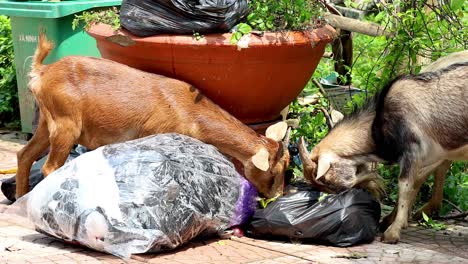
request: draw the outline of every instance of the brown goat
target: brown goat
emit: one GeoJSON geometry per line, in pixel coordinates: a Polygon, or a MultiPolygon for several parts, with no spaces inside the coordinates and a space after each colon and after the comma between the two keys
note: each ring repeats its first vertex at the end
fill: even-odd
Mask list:
{"type": "Polygon", "coordinates": [[[267,131],[274,139],[259,135],[208,99],[195,88],[185,82],[137,70],[109,60],[78,56],[66,57],[50,65],[43,65],[42,62],[54,46],[41,33],[33,61],[30,76],[30,88],[39,106],[40,116],[38,127],[33,137],[23,149],[17,153],[18,164],[16,197],[20,197],[28,192],[29,171],[34,160],[50,146],[49,156],[41,171],[47,176],[63,165],[74,143],[93,149],[108,144],[130,140],[160,133],[178,133],[193,137],[217,147],[221,152],[234,158],[241,162],[244,168],[245,177],[256,186],[259,192],[270,198],[282,191],[284,172],[289,163],[289,155],[286,142],[280,143],[288,126],[283,122],[275,125],[267,131]]]}
{"type": "Polygon", "coordinates": [[[383,220],[382,225],[386,230],[382,238],[383,242],[394,243],[399,240],[401,229],[407,226],[408,216],[418,191],[431,172],[435,173],[435,183],[433,195],[430,201],[420,210],[430,214],[439,208],[442,200],[443,184],[446,172],[453,160],[468,160],[468,52],[462,52],[441,59],[426,68],[426,72],[413,76],[406,76],[396,80],[365,108],[352,114],[336,125],[330,132],[313,150],[309,156],[302,143],[301,149],[301,157],[304,163],[304,174],[311,182],[335,191],[339,191],[357,186],[361,186],[375,191],[379,189],[378,175],[369,169],[369,162],[378,162],[399,163],[400,167],[398,204],[390,215],[383,220]]]}

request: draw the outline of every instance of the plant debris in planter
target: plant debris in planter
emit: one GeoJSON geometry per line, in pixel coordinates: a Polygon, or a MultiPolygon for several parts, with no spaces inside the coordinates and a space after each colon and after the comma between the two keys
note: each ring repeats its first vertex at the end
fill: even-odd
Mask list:
{"type": "MultiPolygon", "coordinates": [[[[236,44],[240,41],[242,37],[250,33],[260,35],[265,31],[275,32],[286,31],[301,31],[320,27],[323,23],[322,15],[324,11],[323,7],[319,1],[314,0],[310,1],[302,0],[283,0],[279,1],[263,0],[250,0],[248,3],[248,9],[239,1],[232,2],[227,1],[220,12],[224,12],[221,20],[218,18],[208,17],[205,11],[199,11],[184,20],[185,25],[189,22],[193,25],[198,23],[197,27],[203,26],[206,30],[210,24],[212,27],[217,26],[208,31],[201,28],[191,28],[184,26],[185,34],[196,34],[213,33],[216,31],[232,31],[231,43],[236,44]],[[202,17],[206,22],[200,23],[202,17]],[[200,16],[199,21],[194,15],[200,16]]],[[[72,25],[74,30],[82,22],[87,31],[92,25],[100,23],[111,25],[115,31],[121,27],[121,19],[122,17],[124,26],[134,34],[141,36],[147,36],[162,33],[184,34],[184,32],[173,31],[177,28],[173,25],[169,28],[163,29],[160,18],[170,15],[158,16],[155,12],[161,13],[161,10],[149,5],[140,3],[138,8],[130,1],[125,1],[122,5],[122,11],[115,7],[111,8],[102,8],[84,12],[80,15],[76,15],[72,25]],[[134,24],[136,20],[130,18],[135,16],[138,10],[140,16],[148,16],[151,12],[151,16],[159,19],[152,19],[153,26],[158,26],[158,32],[137,32],[132,28],[128,28],[131,21],[134,24]]],[[[196,10],[194,6],[187,4],[182,13],[196,10]]],[[[160,5],[167,6],[174,0],[159,3],[160,5]]],[[[201,39],[194,35],[197,40],[201,39]]],[[[181,16],[181,11],[177,14],[181,16]]],[[[138,19],[143,21],[148,19],[138,19]]]]}
{"type": "Polygon", "coordinates": [[[316,27],[318,25],[322,24],[320,18],[320,17],[323,12],[323,8],[319,1],[293,0],[281,0],[277,1],[265,0],[251,0],[249,3],[250,12],[245,21],[236,26],[233,34],[231,38],[231,43],[236,44],[243,36],[252,32],[253,31],[285,31],[287,30],[300,31],[316,27]]]}
{"type": "Polygon", "coordinates": [[[85,31],[89,29],[92,25],[100,23],[111,25],[114,30],[118,30],[120,27],[120,12],[118,8],[114,7],[110,8],[101,8],[90,11],[85,11],[80,15],[75,15],[75,18],[72,23],[72,29],[75,30],[79,25],[83,23],[85,31]]]}

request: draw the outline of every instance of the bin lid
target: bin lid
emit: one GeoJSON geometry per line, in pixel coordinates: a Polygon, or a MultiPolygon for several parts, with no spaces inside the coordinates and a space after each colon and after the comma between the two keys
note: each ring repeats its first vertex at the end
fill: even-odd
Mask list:
{"type": "Polygon", "coordinates": [[[15,17],[25,17],[48,18],[57,18],[80,12],[86,10],[97,7],[115,6],[121,4],[122,0],[72,0],[56,2],[42,1],[22,1],[0,0],[0,15],[5,15],[15,17]]]}

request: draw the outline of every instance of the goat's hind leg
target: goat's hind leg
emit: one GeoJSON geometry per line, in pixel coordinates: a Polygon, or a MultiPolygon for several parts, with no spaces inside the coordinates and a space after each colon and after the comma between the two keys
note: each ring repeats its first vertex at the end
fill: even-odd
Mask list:
{"type": "Polygon", "coordinates": [[[420,209],[416,212],[414,218],[417,219],[421,219],[423,211],[426,215],[431,216],[440,210],[443,198],[443,190],[445,178],[447,173],[450,168],[452,161],[445,161],[437,167],[434,171],[434,186],[430,200],[420,209]]]}
{"type": "Polygon", "coordinates": [[[32,138],[30,140],[17,154],[17,158],[18,170],[16,176],[16,199],[26,194],[29,190],[29,176],[31,167],[34,162],[46,150],[49,145],[49,133],[46,121],[44,117],[40,117],[38,127],[32,138]]]}

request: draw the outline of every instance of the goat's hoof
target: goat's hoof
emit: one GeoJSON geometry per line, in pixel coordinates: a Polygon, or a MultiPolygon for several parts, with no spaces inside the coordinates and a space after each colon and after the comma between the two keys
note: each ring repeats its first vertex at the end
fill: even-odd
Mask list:
{"type": "Polygon", "coordinates": [[[381,242],[389,244],[395,244],[399,241],[400,237],[400,231],[391,229],[389,228],[383,235],[381,239],[381,242]]]}

